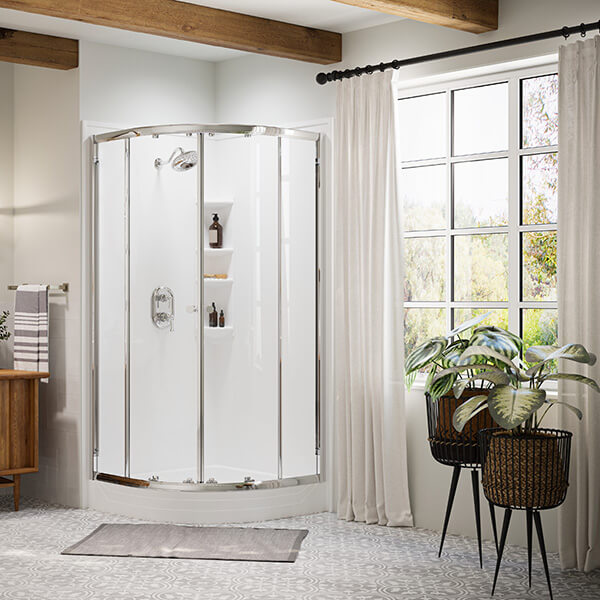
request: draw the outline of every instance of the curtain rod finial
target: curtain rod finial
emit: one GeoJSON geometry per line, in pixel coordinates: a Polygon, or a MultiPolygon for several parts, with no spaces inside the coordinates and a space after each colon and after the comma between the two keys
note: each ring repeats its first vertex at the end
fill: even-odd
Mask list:
{"type": "Polygon", "coordinates": [[[317,83],[321,84],[319,85],[324,85],[328,80],[326,73],[322,72],[321,72],[317,74],[316,79],[317,83]]]}

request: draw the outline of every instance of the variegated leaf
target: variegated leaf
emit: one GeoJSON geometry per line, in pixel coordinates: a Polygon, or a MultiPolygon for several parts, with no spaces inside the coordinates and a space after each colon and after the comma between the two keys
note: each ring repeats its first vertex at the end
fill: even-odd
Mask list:
{"type": "Polygon", "coordinates": [[[468,345],[468,340],[457,340],[449,345],[443,353],[440,359],[440,363],[444,368],[448,368],[456,365],[463,351],[468,345]]]}
{"type": "Polygon", "coordinates": [[[490,413],[493,419],[503,428],[510,430],[515,428],[523,423],[544,404],[546,396],[545,391],[540,389],[530,389],[526,388],[518,389],[505,385],[501,385],[492,389],[488,396],[488,404],[490,413]]]}
{"type": "Polygon", "coordinates": [[[453,389],[455,397],[458,399],[462,394],[469,383],[481,380],[482,381],[488,381],[497,385],[506,385],[510,384],[510,377],[504,372],[499,369],[486,371],[466,379],[461,380],[456,382],[453,389]]]}
{"type": "Polygon", "coordinates": [[[554,373],[545,375],[540,378],[542,381],[551,380],[557,380],[561,379],[570,380],[582,383],[588,385],[597,392],[600,392],[600,388],[597,383],[594,379],[577,374],[561,373],[554,373]]]}
{"type": "Polygon", "coordinates": [[[581,410],[574,406],[568,403],[562,401],[554,400],[547,399],[546,402],[553,405],[558,404],[562,405],[575,415],[579,420],[583,420],[583,414],[581,410]]]}
{"type": "Polygon", "coordinates": [[[456,366],[447,368],[437,372],[433,380],[434,382],[439,379],[446,376],[450,373],[460,373],[467,370],[476,371],[482,371],[493,370],[497,368],[491,365],[478,365],[474,366],[470,365],[463,365],[461,366],[456,366]]]}
{"type": "Polygon", "coordinates": [[[536,362],[545,360],[548,356],[554,352],[559,349],[559,346],[551,345],[544,345],[540,346],[532,346],[528,348],[525,354],[525,360],[530,363],[534,363],[536,362]]]}
{"type": "Polygon", "coordinates": [[[518,336],[502,328],[494,326],[482,326],[482,327],[475,329],[473,333],[475,334],[486,331],[497,335],[502,336],[511,340],[516,347],[520,353],[524,348],[524,343],[522,339],[518,336]]]}
{"type": "Polygon", "coordinates": [[[426,389],[433,399],[436,400],[443,396],[452,390],[454,384],[457,378],[456,374],[451,373],[443,377],[438,379],[432,382],[426,389]]]}
{"type": "Polygon", "coordinates": [[[448,338],[452,337],[456,335],[473,327],[487,318],[494,311],[489,311],[482,315],[473,318],[459,325],[447,334],[448,338]]]}
{"type": "Polygon", "coordinates": [[[418,373],[417,371],[413,371],[411,372],[405,376],[405,383],[408,390],[410,390],[416,379],[418,373]]]}
{"type": "Polygon", "coordinates": [[[478,357],[491,358],[507,365],[516,372],[519,372],[519,368],[507,357],[492,349],[485,346],[469,346],[463,353],[459,361],[459,366],[469,364],[470,359],[473,357],[478,357]]]}
{"type": "Polygon", "coordinates": [[[413,350],[406,359],[405,364],[405,373],[408,374],[414,370],[418,370],[429,364],[432,361],[437,359],[447,347],[448,341],[443,337],[436,337],[420,345],[413,350]]]}
{"type": "Polygon", "coordinates": [[[580,344],[566,344],[548,355],[547,357],[527,370],[527,374],[530,376],[534,375],[543,368],[544,365],[553,360],[562,359],[572,360],[580,363],[589,364],[594,364],[596,359],[595,355],[588,353],[584,346],[580,344]]]}
{"type": "Polygon", "coordinates": [[[487,408],[487,397],[484,395],[480,395],[469,399],[457,407],[453,415],[453,424],[456,430],[460,432],[464,429],[464,427],[469,420],[478,413],[487,408]]]}
{"type": "Polygon", "coordinates": [[[484,346],[490,348],[503,355],[511,359],[519,354],[519,349],[515,343],[511,338],[499,333],[485,329],[475,332],[469,341],[469,346],[484,346]]]}

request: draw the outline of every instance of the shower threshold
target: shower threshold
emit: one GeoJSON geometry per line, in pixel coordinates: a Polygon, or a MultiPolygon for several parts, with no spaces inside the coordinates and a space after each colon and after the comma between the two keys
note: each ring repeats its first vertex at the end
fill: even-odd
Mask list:
{"type": "Polygon", "coordinates": [[[130,487],[160,490],[173,490],[187,492],[206,492],[241,491],[284,488],[310,484],[320,483],[323,479],[317,474],[269,480],[259,480],[222,483],[184,483],[153,481],[131,478],[105,473],[97,473],[95,477],[97,481],[130,487]]]}

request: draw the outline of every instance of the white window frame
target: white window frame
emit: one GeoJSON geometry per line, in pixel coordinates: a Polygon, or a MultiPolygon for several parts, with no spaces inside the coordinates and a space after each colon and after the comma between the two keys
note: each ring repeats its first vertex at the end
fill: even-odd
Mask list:
{"type": "MultiPolygon", "coordinates": [[[[558,152],[558,145],[529,148],[521,148],[520,80],[529,78],[555,74],[559,71],[556,59],[546,63],[530,67],[508,68],[501,66],[482,76],[462,76],[458,74],[435,84],[411,86],[409,82],[401,82],[395,89],[396,102],[404,99],[445,92],[447,125],[445,158],[410,161],[402,161],[398,156],[398,165],[401,180],[401,169],[419,166],[446,165],[447,219],[445,229],[403,232],[404,239],[421,237],[444,236],[446,241],[446,282],[445,301],[426,301],[404,302],[404,308],[442,308],[446,310],[446,323],[448,332],[452,327],[453,308],[469,308],[508,309],[508,329],[521,333],[521,309],[557,309],[557,301],[522,301],[521,296],[522,261],[521,234],[527,232],[557,231],[557,224],[539,225],[521,225],[521,165],[523,156],[558,152]],[[452,156],[452,91],[504,82],[508,84],[508,124],[509,128],[508,151],[452,156]],[[453,193],[452,178],[452,165],[457,163],[507,157],[509,173],[509,209],[508,226],[494,227],[452,228],[453,193]],[[454,281],[453,273],[452,240],[456,235],[500,233],[508,234],[508,302],[460,302],[451,300],[454,281]]],[[[420,388],[424,383],[424,376],[417,379],[416,386],[420,388]]],[[[397,139],[401,144],[402,132],[397,129],[397,139]]],[[[549,385],[548,390],[555,390],[557,385],[549,385]]]]}

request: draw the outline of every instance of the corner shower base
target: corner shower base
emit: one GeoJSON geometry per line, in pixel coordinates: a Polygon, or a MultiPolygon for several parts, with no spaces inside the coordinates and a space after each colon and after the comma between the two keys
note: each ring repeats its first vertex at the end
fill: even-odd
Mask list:
{"type": "Polygon", "coordinates": [[[238,523],[290,517],[322,512],[328,510],[327,495],[327,485],[325,482],[272,489],[253,489],[237,491],[216,491],[209,493],[188,493],[178,490],[157,489],[151,488],[140,489],[96,481],[88,481],[88,508],[135,518],[177,523],[202,524],[238,523]]]}

